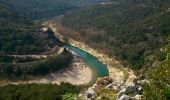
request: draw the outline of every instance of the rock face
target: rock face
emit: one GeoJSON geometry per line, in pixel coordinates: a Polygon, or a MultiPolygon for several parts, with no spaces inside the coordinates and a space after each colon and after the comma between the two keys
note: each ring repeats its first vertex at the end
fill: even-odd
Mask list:
{"type": "Polygon", "coordinates": [[[113,91],[119,94],[117,94],[117,99],[115,100],[141,100],[142,96],[143,95],[140,95],[142,91],[143,88],[142,87],[145,83],[149,83],[148,82],[147,80],[137,80],[133,82],[128,84],[129,85],[122,83],[124,82],[120,82],[113,79],[109,77],[105,77],[103,78],[99,78],[93,86],[89,88],[87,92],[86,93],[86,100],[96,100],[101,99],[101,94],[97,93],[99,92],[95,90],[98,89],[102,89],[100,88],[107,90],[109,92],[113,91]]]}
{"type": "Polygon", "coordinates": [[[117,96],[117,100],[141,100],[142,95],[141,97],[140,93],[141,93],[143,88],[142,87],[145,83],[149,83],[148,82],[147,80],[138,80],[136,83],[127,85],[125,88],[123,88],[119,91],[117,96]],[[128,94],[130,93],[137,94],[133,97],[129,97],[128,94]]]}
{"type": "Polygon", "coordinates": [[[101,78],[97,80],[96,85],[99,87],[103,87],[108,85],[112,83],[113,81],[113,79],[109,77],[103,77],[105,78],[101,78]]]}
{"type": "Polygon", "coordinates": [[[126,94],[130,93],[134,93],[135,91],[135,94],[138,90],[138,86],[134,85],[130,85],[126,87],[124,93],[126,94]]]}
{"type": "Polygon", "coordinates": [[[114,90],[116,92],[120,91],[120,89],[124,87],[123,83],[119,82],[120,81],[113,80],[112,83],[111,83],[106,86],[105,85],[105,89],[109,90],[110,91],[114,90]]]}

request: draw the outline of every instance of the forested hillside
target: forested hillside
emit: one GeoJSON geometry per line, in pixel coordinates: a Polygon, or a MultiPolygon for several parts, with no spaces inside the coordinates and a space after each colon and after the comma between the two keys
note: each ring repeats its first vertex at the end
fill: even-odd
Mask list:
{"type": "Polygon", "coordinates": [[[5,4],[6,3],[1,3],[0,6],[0,71],[0,81],[8,79],[13,80],[28,79],[29,76],[40,76],[45,75],[60,69],[68,66],[72,60],[72,55],[68,52],[63,53],[56,55],[53,56],[46,59],[39,59],[28,57],[22,57],[18,58],[11,55],[25,55],[40,54],[47,51],[51,50],[54,46],[62,46],[62,44],[58,39],[54,37],[54,34],[49,28],[46,32],[41,30],[42,26],[40,24],[36,24],[31,21],[26,17],[20,14],[22,12],[18,12],[17,10],[10,6],[5,4]]]}
{"type": "Polygon", "coordinates": [[[35,54],[43,52],[57,44],[60,43],[59,40],[55,39],[51,40],[53,39],[48,35],[53,34],[49,29],[47,32],[43,32],[41,29],[42,27],[43,26],[37,23],[36,24],[32,21],[30,20],[24,15],[16,9],[12,9],[14,8],[10,6],[5,4],[6,3],[1,3],[0,6],[0,35],[0,54],[35,54]]]}
{"type": "Polygon", "coordinates": [[[41,26],[37,24],[35,24],[29,20],[24,16],[20,15],[21,14],[9,6],[6,5],[1,3],[0,6],[0,44],[0,54],[28,54],[26,53],[32,54],[39,53],[46,50],[47,49],[45,46],[50,43],[50,38],[49,40],[48,36],[44,37],[41,37],[37,34],[41,32],[40,31],[41,26]]]}
{"type": "Polygon", "coordinates": [[[64,16],[62,23],[63,25],[75,30],[80,34],[69,34],[73,38],[87,43],[93,47],[101,50],[106,53],[110,56],[115,56],[120,60],[124,61],[125,65],[128,63],[134,69],[148,68],[161,61],[164,59],[163,47],[167,44],[167,37],[170,32],[170,2],[167,0],[136,0],[122,0],[118,1],[114,0],[109,0],[112,2],[108,4],[99,4],[99,5],[78,10],[69,12],[64,16]]]}
{"type": "Polygon", "coordinates": [[[62,15],[63,14],[69,10],[73,9],[86,5],[90,5],[100,1],[102,0],[1,0],[0,2],[3,2],[12,7],[14,8],[12,9],[16,9],[19,10],[24,13],[30,18],[36,20],[34,19],[38,20],[44,18],[53,17],[58,15],[62,15]]]}
{"type": "MultiPolygon", "coordinates": [[[[137,96],[131,92],[121,92],[122,89],[128,91],[135,90],[145,100],[169,100],[170,98],[170,38],[168,39],[170,32],[170,0],[0,0],[0,100],[72,100],[81,97],[85,98],[89,96],[96,98],[101,97],[101,100],[106,100],[105,96],[112,97],[115,99],[117,92],[118,94],[137,96]],[[58,23],[60,27],[56,27],[63,36],[77,40],[87,44],[89,49],[91,47],[99,52],[101,57],[107,57],[106,59],[102,60],[97,57],[101,61],[108,66],[109,74],[117,71],[118,70],[112,72],[111,66],[105,62],[109,59],[116,58],[117,60],[112,63],[117,63],[114,67],[119,67],[119,61],[127,67],[127,75],[123,72],[124,68],[120,68],[120,74],[116,74],[111,78],[125,76],[123,80],[124,82],[119,81],[107,77],[110,82],[105,81],[101,77],[101,84],[98,80],[95,85],[84,91],[85,86],[78,86],[63,82],[59,85],[52,85],[52,79],[54,76],[60,79],[61,78],[52,73],[69,66],[74,67],[78,74],[72,75],[73,76],[82,77],[83,81],[88,77],[88,75],[84,77],[86,60],[85,62],[75,54],[66,49],[61,41],[55,36],[51,28],[44,28],[39,22],[43,19],[53,18],[52,17],[58,18],[56,22],[52,20],[54,24],[58,23]],[[40,78],[47,75],[49,84],[26,84],[27,82],[38,79],[38,83],[40,78]],[[8,83],[14,83],[18,85],[8,85],[8,83]],[[135,71],[140,76],[136,78],[135,71]],[[132,83],[137,84],[134,89],[132,83]],[[101,55],[106,53],[109,57],[101,55]],[[93,87],[98,89],[96,93],[93,87]],[[143,81],[146,82],[142,84],[138,84],[143,81]],[[100,87],[105,84],[108,86],[100,87]],[[55,16],[62,15],[64,16],[55,17],[55,16]]],[[[58,72],[60,74],[66,75],[62,77],[68,77],[63,70],[58,72]]],[[[74,73],[74,71],[66,69],[67,73],[74,73]]],[[[108,60],[109,64],[114,60],[108,60]]],[[[95,76],[92,69],[93,75],[91,79],[95,76]]]]}

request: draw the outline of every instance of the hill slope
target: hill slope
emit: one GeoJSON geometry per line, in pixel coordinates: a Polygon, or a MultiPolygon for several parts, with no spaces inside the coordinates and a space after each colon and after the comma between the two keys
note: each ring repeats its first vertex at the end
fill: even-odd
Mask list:
{"type": "Polygon", "coordinates": [[[62,46],[62,44],[58,39],[54,37],[54,33],[49,29],[46,31],[42,31],[41,29],[42,25],[36,24],[27,19],[26,17],[21,15],[20,12],[17,11],[13,9],[9,6],[1,3],[0,6],[0,71],[0,81],[7,78],[11,79],[15,79],[15,77],[19,77],[19,79],[24,78],[22,77],[24,74],[24,77],[28,75],[31,76],[44,75],[57,70],[61,68],[63,68],[67,66],[71,63],[72,57],[72,55],[68,52],[55,55],[59,46],[62,46]],[[28,57],[27,55],[32,55],[38,54],[41,56],[41,53],[48,51],[52,51],[54,47],[55,45],[55,49],[54,56],[50,57],[46,59],[42,59],[42,56],[38,60],[34,57],[28,57]],[[16,57],[12,55],[21,55],[21,57],[16,57]]]}
{"type": "Polygon", "coordinates": [[[78,7],[81,7],[82,6],[94,4],[100,1],[101,0],[1,0],[0,2],[3,2],[7,4],[8,5],[9,5],[15,9],[17,9],[21,11],[26,14],[26,15],[32,19],[39,19],[51,17],[55,17],[54,16],[63,14],[69,10],[74,9],[78,7]]]}
{"type": "Polygon", "coordinates": [[[1,3],[0,6],[0,35],[0,50],[1,54],[25,54],[30,53],[32,54],[41,52],[48,48],[45,48],[45,47],[50,41],[48,37],[39,37],[38,33],[40,33],[39,29],[42,27],[39,25],[35,24],[29,20],[24,16],[23,16],[18,12],[17,11],[12,9],[11,7],[1,3]]]}
{"type": "Polygon", "coordinates": [[[107,4],[102,4],[95,6],[82,9],[70,12],[65,15],[62,22],[63,25],[75,30],[81,34],[71,34],[64,33],[70,35],[74,38],[80,41],[84,41],[93,47],[101,50],[106,53],[110,56],[116,56],[118,59],[125,60],[124,63],[127,63],[131,65],[133,69],[147,68],[152,66],[153,62],[157,63],[163,60],[164,58],[160,48],[166,45],[167,41],[167,37],[170,32],[170,25],[169,21],[170,17],[170,2],[167,0],[153,0],[149,1],[143,0],[138,1],[132,0],[120,0],[122,1],[110,0],[115,3],[107,4]]]}
{"type": "Polygon", "coordinates": [[[170,87],[169,89],[170,81],[170,77],[169,79],[170,73],[170,40],[169,43],[167,46],[167,51],[166,60],[162,63],[160,65],[156,66],[155,67],[154,69],[150,69],[148,76],[148,80],[151,82],[145,86],[144,91],[144,95],[143,97],[148,100],[166,100],[170,99],[170,87]]]}

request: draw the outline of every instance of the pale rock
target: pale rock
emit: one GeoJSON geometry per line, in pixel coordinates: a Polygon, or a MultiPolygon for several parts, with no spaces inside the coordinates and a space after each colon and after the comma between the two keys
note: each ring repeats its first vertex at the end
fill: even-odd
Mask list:
{"type": "Polygon", "coordinates": [[[105,90],[106,89],[110,91],[113,89],[113,85],[112,84],[108,84],[110,85],[105,86],[105,90]]]}
{"type": "Polygon", "coordinates": [[[139,80],[138,79],[137,84],[143,85],[147,83],[149,83],[149,81],[147,80],[139,80]]]}
{"type": "Polygon", "coordinates": [[[130,100],[130,97],[128,95],[124,94],[119,98],[116,100],[130,100]]]}
{"type": "Polygon", "coordinates": [[[92,99],[95,98],[96,94],[94,90],[91,88],[89,88],[86,94],[88,96],[86,97],[92,99]]]}
{"type": "Polygon", "coordinates": [[[118,100],[121,96],[125,94],[125,88],[124,88],[118,92],[117,98],[118,100]]]}
{"type": "Polygon", "coordinates": [[[136,100],[141,100],[142,96],[138,94],[134,97],[135,99],[136,100]]]}

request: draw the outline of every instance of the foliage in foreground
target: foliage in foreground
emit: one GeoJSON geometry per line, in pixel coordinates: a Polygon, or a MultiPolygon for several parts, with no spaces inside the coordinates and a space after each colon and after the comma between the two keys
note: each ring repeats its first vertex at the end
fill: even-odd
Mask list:
{"type": "Polygon", "coordinates": [[[169,100],[170,98],[170,38],[169,41],[169,45],[167,47],[167,55],[166,59],[162,64],[158,66],[154,69],[153,69],[149,75],[149,79],[150,83],[145,86],[144,91],[144,99],[149,100],[169,100]]]}
{"type": "MultiPolygon", "coordinates": [[[[80,89],[80,87],[73,85],[72,85],[68,83],[61,83],[61,85],[44,84],[32,84],[16,85],[9,85],[1,87],[0,88],[0,100],[62,100],[63,96],[66,97],[66,94],[75,94],[79,93],[80,89]]],[[[71,98],[73,97],[68,96],[71,98]]]]}

